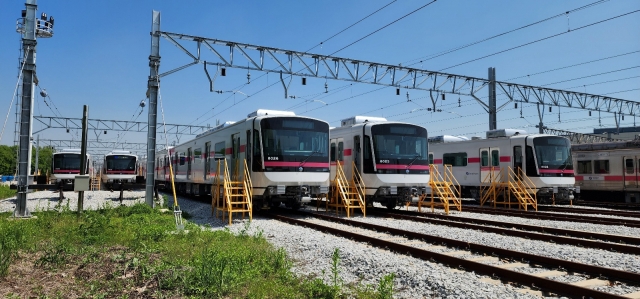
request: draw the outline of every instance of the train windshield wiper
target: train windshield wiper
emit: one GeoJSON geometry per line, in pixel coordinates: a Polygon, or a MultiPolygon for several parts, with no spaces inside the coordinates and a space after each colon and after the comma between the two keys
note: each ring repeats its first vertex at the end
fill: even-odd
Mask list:
{"type": "Polygon", "coordinates": [[[416,155],[411,162],[407,165],[407,169],[409,169],[416,160],[422,156],[418,154],[417,154],[416,155]]]}
{"type": "Polygon", "coordinates": [[[299,167],[303,166],[306,161],[315,154],[320,153],[320,152],[321,151],[317,150],[313,152],[309,155],[302,161],[301,160],[299,167]]]}

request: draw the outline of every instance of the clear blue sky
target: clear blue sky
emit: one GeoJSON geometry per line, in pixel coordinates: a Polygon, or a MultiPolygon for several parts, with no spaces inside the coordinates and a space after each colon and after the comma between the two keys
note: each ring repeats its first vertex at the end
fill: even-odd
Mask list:
{"type": "MultiPolygon", "coordinates": [[[[43,11],[55,18],[54,37],[39,39],[37,47],[37,73],[40,83],[50,96],[48,107],[40,96],[36,97],[34,115],[81,118],[83,105],[89,105],[89,117],[94,119],[147,121],[147,109],[138,118],[139,104],[145,97],[149,72],[150,37],[152,9],[162,13],[161,30],[292,50],[306,51],[393,0],[343,1],[74,1],[38,0],[38,15],[43,11]]],[[[297,99],[285,99],[281,84],[255,93],[280,79],[274,74],[257,79],[240,90],[253,96],[211,93],[206,75],[200,65],[163,77],[160,90],[166,123],[179,124],[214,125],[216,121],[239,120],[258,108],[284,110],[296,106],[295,113],[329,121],[331,126],[338,126],[341,119],[356,115],[384,116],[391,120],[405,121],[425,126],[432,136],[444,134],[478,136],[488,129],[488,115],[469,97],[460,97],[461,107],[457,105],[458,96],[450,96],[440,108],[449,113],[409,112],[430,103],[427,91],[409,91],[412,102],[406,102],[406,89],[397,97],[391,87],[372,92],[381,86],[328,80],[329,93],[312,96],[324,92],[324,80],[309,78],[306,86],[301,86],[299,78],[294,78],[289,91],[297,99]],[[319,101],[305,103],[305,99],[317,99],[329,104],[323,107],[319,101]],[[367,92],[371,93],[345,100],[367,92]]],[[[640,12],[628,15],[446,70],[450,73],[487,78],[488,67],[495,67],[498,80],[534,85],[541,85],[568,80],[548,87],[580,91],[640,102],[640,12]],[[546,71],[599,59],[604,60],[551,72],[546,71]],[[603,59],[632,52],[615,58],[603,59]]],[[[506,0],[439,0],[432,4],[334,55],[342,57],[392,64],[403,64],[521,27],[598,1],[506,0]]],[[[413,66],[436,71],[467,61],[640,9],[640,0],[610,0],[598,4],[413,66]]],[[[0,7],[0,114],[3,123],[11,102],[17,79],[20,36],[15,30],[15,23],[25,5],[22,0],[2,0],[0,7]]],[[[429,2],[400,0],[394,3],[310,52],[330,54],[429,2]]],[[[560,123],[556,109],[545,115],[545,125],[554,128],[587,133],[600,126],[609,127],[615,124],[612,115],[602,114],[600,121],[595,113],[589,118],[587,111],[563,109],[560,123]]],[[[535,108],[526,106],[520,119],[520,110],[509,104],[498,113],[498,128],[522,128],[535,132],[538,118],[535,108]]],[[[190,62],[190,58],[162,38],[160,47],[162,72],[190,62]]],[[[246,83],[246,70],[228,69],[228,75],[215,80],[215,89],[231,90],[246,83]]],[[[100,136],[100,140],[135,142],[146,142],[146,133],[110,133],[100,136]]],[[[40,139],[80,139],[80,132],[50,129],[40,132],[40,139]]],[[[13,144],[15,105],[11,109],[1,144],[13,144]]],[[[633,117],[626,117],[622,126],[633,126],[633,117]]],[[[42,125],[34,122],[34,132],[43,129],[42,125]]],[[[158,143],[164,143],[163,133],[159,132],[158,143]]],[[[504,97],[498,96],[498,106],[506,101],[504,97]]],[[[169,143],[177,138],[174,134],[169,134],[169,143]]],[[[89,138],[96,139],[95,132],[89,131],[89,138]]],[[[252,80],[262,73],[252,72],[252,80]]],[[[189,136],[181,136],[180,141],[189,140],[189,136]]]]}

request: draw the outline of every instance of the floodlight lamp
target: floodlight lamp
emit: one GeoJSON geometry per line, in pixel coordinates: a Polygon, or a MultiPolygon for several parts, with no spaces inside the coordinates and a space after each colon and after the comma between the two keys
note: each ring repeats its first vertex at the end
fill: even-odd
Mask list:
{"type": "Polygon", "coordinates": [[[21,13],[22,18],[25,18],[26,16],[26,10],[22,10],[21,13]]]}
{"type": "Polygon", "coordinates": [[[43,12],[41,15],[41,19],[45,21],[47,20],[47,16],[46,13],[43,12]]]}

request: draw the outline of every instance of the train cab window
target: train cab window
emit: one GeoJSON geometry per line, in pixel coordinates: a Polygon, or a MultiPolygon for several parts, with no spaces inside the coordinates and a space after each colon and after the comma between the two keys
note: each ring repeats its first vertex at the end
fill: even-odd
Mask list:
{"type": "Polygon", "coordinates": [[[214,152],[215,150],[214,156],[214,160],[220,160],[225,158],[225,150],[226,150],[225,146],[225,142],[223,141],[224,142],[219,142],[214,145],[214,152]]]}
{"type": "Polygon", "coordinates": [[[342,161],[344,160],[343,155],[344,146],[343,142],[339,142],[338,145],[337,160],[342,161]]]}
{"type": "Polygon", "coordinates": [[[499,151],[497,150],[492,150],[491,153],[491,165],[494,166],[499,166],[499,151]]]}
{"type": "Polygon", "coordinates": [[[603,174],[607,174],[610,173],[609,164],[609,160],[594,160],[594,169],[595,173],[603,174]]]}
{"type": "Polygon", "coordinates": [[[447,153],[443,154],[443,164],[446,165],[452,165],[453,167],[460,166],[467,166],[467,155],[466,151],[461,153],[447,153]]]}
{"type": "Polygon", "coordinates": [[[628,174],[632,174],[635,172],[634,161],[633,159],[625,159],[625,172],[628,174]]]}

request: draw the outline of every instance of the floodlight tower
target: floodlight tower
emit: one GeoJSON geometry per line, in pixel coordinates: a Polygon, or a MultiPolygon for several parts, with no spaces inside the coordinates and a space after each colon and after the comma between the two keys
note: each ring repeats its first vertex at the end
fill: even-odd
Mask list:
{"type": "Polygon", "coordinates": [[[36,38],[48,38],[53,36],[53,28],[54,20],[52,16],[48,21],[46,13],[42,13],[38,20],[36,14],[37,7],[36,0],[26,0],[26,9],[22,10],[21,17],[17,20],[16,29],[22,36],[22,48],[24,55],[22,64],[22,85],[20,105],[21,107],[20,118],[18,166],[17,181],[17,202],[13,217],[30,217],[30,213],[26,204],[26,199],[28,190],[30,169],[31,167],[30,162],[32,147],[32,127],[33,107],[36,72],[36,66],[35,62],[36,54],[36,38]]]}

